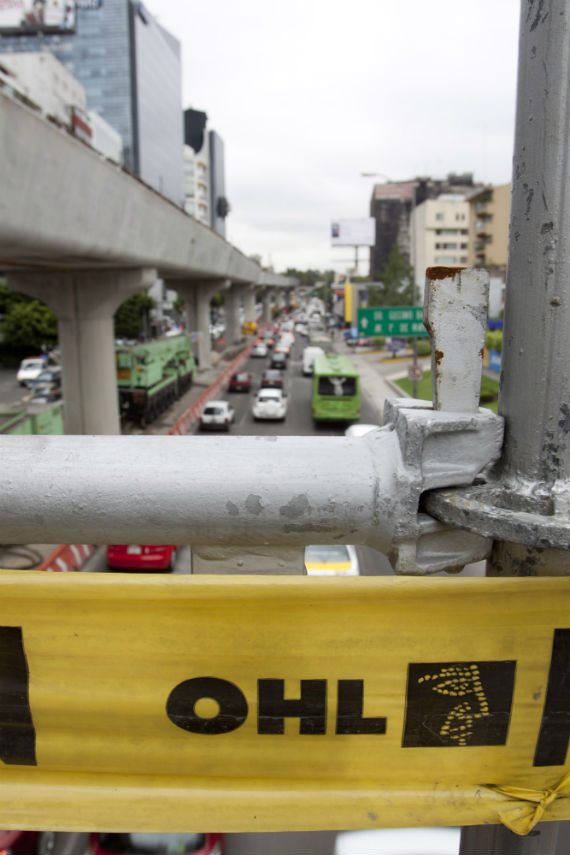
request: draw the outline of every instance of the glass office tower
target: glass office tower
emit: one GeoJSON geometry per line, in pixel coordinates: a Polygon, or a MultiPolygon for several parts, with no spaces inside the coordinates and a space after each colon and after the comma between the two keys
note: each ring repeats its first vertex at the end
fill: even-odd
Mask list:
{"type": "Polygon", "coordinates": [[[85,88],[88,109],[96,111],[122,135],[125,166],[178,205],[183,206],[184,194],[183,151],[183,128],[180,45],[146,10],[143,3],[132,0],[103,0],[98,4],[93,2],[77,3],[76,32],[72,34],[0,36],[0,52],[50,50],[85,88]]]}

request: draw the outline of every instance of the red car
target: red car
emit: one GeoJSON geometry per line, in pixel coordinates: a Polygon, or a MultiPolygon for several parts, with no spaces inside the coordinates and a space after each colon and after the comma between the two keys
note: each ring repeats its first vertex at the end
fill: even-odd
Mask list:
{"type": "Polygon", "coordinates": [[[261,388],[283,388],[283,377],[281,371],[277,369],[268,369],[263,374],[261,380],[261,388]]]}
{"type": "Polygon", "coordinates": [[[60,832],[0,831],[0,853],[8,853],[12,855],[57,855],[64,852],[70,855],[168,855],[175,852],[184,855],[223,855],[223,835],[216,833],[95,833],[60,832]]]}
{"type": "Polygon", "coordinates": [[[252,380],[251,374],[247,372],[239,372],[232,375],[229,382],[228,391],[233,392],[249,392],[251,388],[252,380]]]}
{"type": "Polygon", "coordinates": [[[109,568],[118,569],[143,571],[148,570],[170,570],[178,547],[171,545],[161,545],[157,546],[145,545],[108,545],[107,550],[107,564],[109,568]]]}

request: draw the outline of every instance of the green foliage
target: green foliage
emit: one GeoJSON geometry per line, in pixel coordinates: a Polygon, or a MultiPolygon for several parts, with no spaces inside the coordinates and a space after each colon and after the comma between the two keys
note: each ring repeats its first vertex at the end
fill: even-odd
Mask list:
{"type": "Polygon", "coordinates": [[[398,245],[394,244],[390,252],[387,262],[382,270],[378,274],[379,283],[368,290],[368,306],[383,306],[414,305],[414,273],[413,268],[402,253],[398,245]]]}
{"type": "Polygon", "coordinates": [[[373,347],[377,348],[382,349],[385,347],[386,341],[384,337],[374,337],[372,338],[371,339],[371,343],[373,347]]]}
{"type": "Polygon", "coordinates": [[[418,356],[426,356],[430,355],[431,351],[431,344],[429,339],[421,338],[417,338],[417,352],[418,356]]]}
{"type": "Polygon", "coordinates": [[[494,331],[487,331],[485,335],[485,347],[496,351],[500,353],[502,352],[502,348],[503,334],[502,330],[498,330],[494,331]]]}
{"type": "Polygon", "coordinates": [[[33,298],[11,290],[1,278],[0,281],[0,316],[8,313],[13,305],[20,303],[31,303],[33,298]]]}
{"type": "MultiPolygon", "coordinates": [[[[480,404],[496,413],[498,408],[499,382],[484,375],[481,383],[480,404]]],[[[432,400],[432,376],[431,371],[424,371],[423,377],[417,384],[418,399],[432,400]]],[[[413,382],[406,377],[402,377],[395,381],[398,386],[409,395],[413,395],[413,382]]]]}
{"type": "Polygon", "coordinates": [[[182,315],[184,313],[185,305],[185,301],[184,297],[178,294],[174,302],[173,306],[174,310],[178,315],[182,315]]]}
{"type": "Polygon", "coordinates": [[[52,347],[57,341],[58,337],[56,317],[46,305],[36,300],[19,301],[17,300],[8,305],[8,310],[5,314],[1,326],[1,331],[3,335],[3,350],[19,354],[28,355],[41,352],[42,347],[52,347]]]}
{"type": "Polygon", "coordinates": [[[114,318],[115,330],[115,336],[121,338],[137,339],[141,333],[146,334],[149,327],[149,311],[156,306],[156,301],[145,292],[141,292],[133,295],[126,300],[119,308],[115,314],[114,318]]]}
{"type": "Polygon", "coordinates": [[[225,300],[224,299],[224,292],[216,292],[210,302],[210,306],[218,308],[224,305],[225,300]]]}
{"type": "Polygon", "coordinates": [[[295,277],[299,280],[300,284],[310,287],[314,287],[317,282],[323,282],[327,285],[330,285],[334,280],[334,270],[322,271],[311,269],[304,271],[299,270],[295,268],[288,268],[283,275],[295,277]]]}

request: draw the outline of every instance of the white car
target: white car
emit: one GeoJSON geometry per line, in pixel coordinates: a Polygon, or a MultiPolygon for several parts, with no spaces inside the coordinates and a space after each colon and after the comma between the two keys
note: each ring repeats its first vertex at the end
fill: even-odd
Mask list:
{"type": "Polygon", "coordinates": [[[459,828],[398,828],[344,832],[339,833],[336,837],[334,855],[412,855],[456,855],[459,851],[461,832],[459,828]]]}
{"type": "Polygon", "coordinates": [[[219,400],[214,400],[205,405],[200,416],[200,430],[229,430],[231,424],[235,418],[235,410],[227,401],[219,400]]]}
{"type": "Polygon", "coordinates": [[[360,575],[359,564],[355,547],[351,545],[335,544],[331,545],[322,545],[306,546],[305,551],[305,568],[308,576],[355,576],[360,575]]]}
{"type": "Polygon", "coordinates": [[[22,360],[17,375],[17,380],[21,386],[26,386],[28,382],[36,379],[46,368],[46,361],[41,357],[35,357],[22,360]]]}
{"type": "Polygon", "coordinates": [[[253,347],[251,353],[251,357],[266,357],[268,353],[268,348],[266,343],[262,342],[257,342],[253,347]]]}
{"type": "Polygon", "coordinates": [[[285,420],[287,412],[287,399],[281,389],[265,387],[259,390],[252,406],[252,412],[254,420],[264,419],[275,420],[285,420]]]}
{"type": "Polygon", "coordinates": [[[352,437],[359,437],[365,435],[370,432],[377,429],[380,426],[376,425],[363,423],[355,423],[348,427],[345,431],[345,436],[352,437]]]}

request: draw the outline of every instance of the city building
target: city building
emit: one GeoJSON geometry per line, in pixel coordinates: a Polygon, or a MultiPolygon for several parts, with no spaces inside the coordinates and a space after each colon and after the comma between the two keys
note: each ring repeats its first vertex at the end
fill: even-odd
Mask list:
{"type": "Polygon", "coordinates": [[[434,266],[468,266],[469,244],[469,228],[470,206],[464,195],[442,194],[436,199],[427,199],[420,204],[415,206],[411,214],[411,243],[410,261],[414,269],[416,287],[419,294],[423,294],[426,268],[434,266]]]}
{"type": "Polygon", "coordinates": [[[451,173],[444,179],[434,179],[430,177],[419,177],[412,180],[376,184],[373,189],[370,205],[370,216],[375,219],[375,243],[370,252],[370,269],[369,274],[372,279],[381,279],[381,273],[388,259],[392,246],[397,245],[406,259],[411,261],[411,221],[412,211],[428,199],[436,199],[442,195],[467,195],[482,187],[482,184],[475,184],[471,173],[459,174],[451,173]]]}
{"type": "Polygon", "coordinates": [[[224,145],[222,139],[215,131],[207,129],[207,113],[190,108],[184,111],[184,208],[190,214],[208,225],[225,238],[225,221],[230,209],[226,196],[225,179],[224,145]]]}
{"type": "Polygon", "coordinates": [[[46,50],[53,54],[85,89],[88,110],[96,112],[121,135],[123,146],[124,165],[158,191],[182,207],[184,202],[183,128],[182,121],[180,43],[146,11],[143,3],[132,0],[80,0],[75,5],[74,28],[48,28],[31,35],[27,29],[7,28],[0,8],[0,54],[26,53],[46,50]]]}
{"type": "Polygon", "coordinates": [[[230,211],[230,206],[226,196],[225,181],[225,171],[224,144],[222,138],[214,131],[209,131],[209,143],[211,178],[210,191],[212,218],[212,227],[216,232],[224,237],[226,236],[226,218],[230,211]]]}
{"type": "Polygon", "coordinates": [[[495,273],[504,275],[506,271],[508,252],[508,237],[510,213],[511,183],[486,187],[469,196],[470,214],[470,250],[467,264],[472,267],[481,266],[495,273]]]}
{"type": "Polygon", "coordinates": [[[14,98],[90,145],[106,157],[122,164],[122,138],[96,111],[88,110],[85,89],[48,49],[38,52],[0,54],[0,88],[10,97],[14,98]]]}
{"type": "Polygon", "coordinates": [[[208,226],[212,226],[210,191],[210,159],[207,129],[207,113],[190,108],[184,111],[184,210],[208,226]]]}
{"type": "Polygon", "coordinates": [[[0,56],[0,62],[4,71],[3,81],[10,84],[21,94],[25,94],[28,101],[42,112],[45,116],[65,124],[69,121],[71,108],[77,108],[84,112],[88,109],[85,89],[61,63],[47,49],[39,52],[14,53],[10,55],[0,56]]]}
{"type": "Polygon", "coordinates": [[[370,216],[375,219],[375,244],[370,250],[370,269],[369,274],[371,279],[381,279],[381,272],[387,262],[392,246],[397,245],[408,260],[410,256],[410,218],[417,186],[415,181],[402,181],[374,185],[370,206],[370,216]]]}

